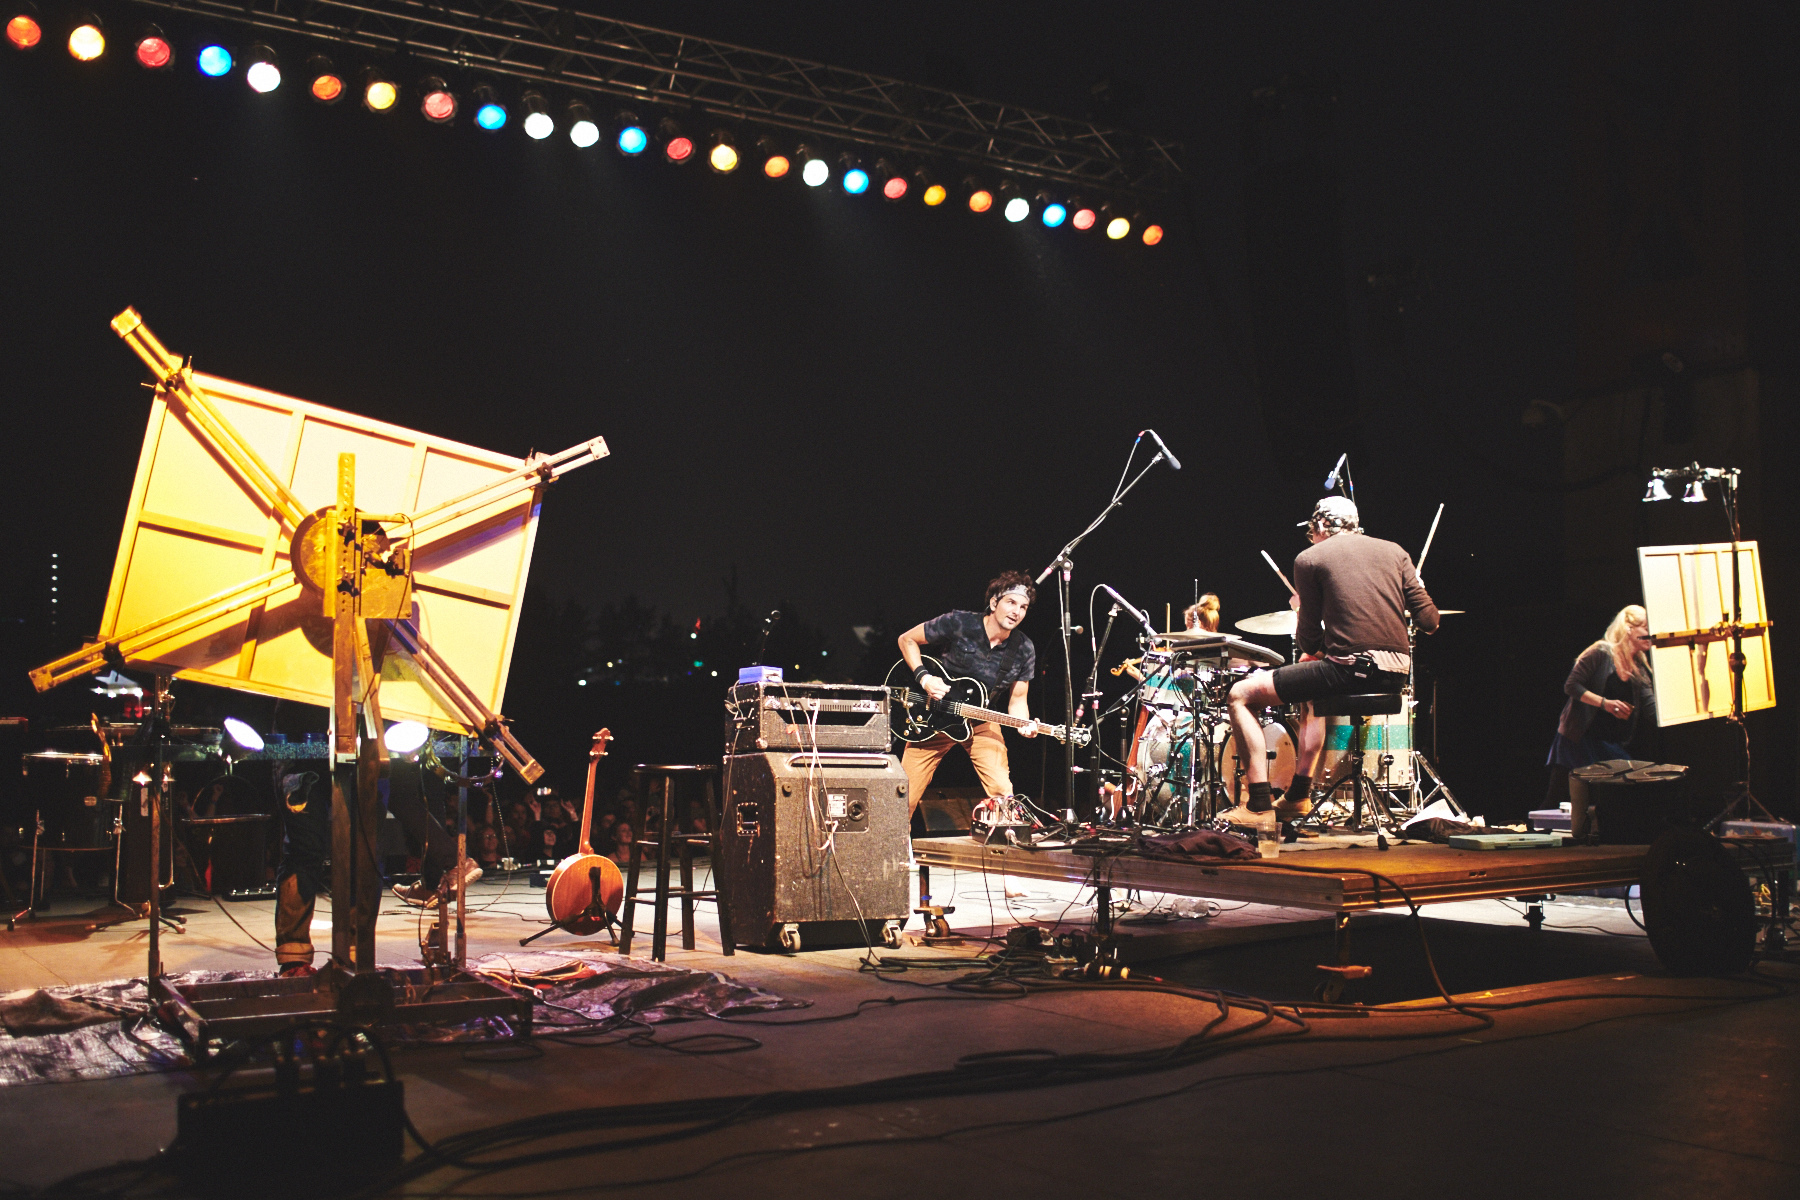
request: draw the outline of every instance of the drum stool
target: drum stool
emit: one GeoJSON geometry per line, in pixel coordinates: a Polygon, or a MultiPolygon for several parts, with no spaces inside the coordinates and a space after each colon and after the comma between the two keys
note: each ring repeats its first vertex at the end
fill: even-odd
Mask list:
{"type": "Polygon", "coordinates": [[[1355,755],[1355,773],[1353,777],[1352,825],[1359,825],[1365,797],[1369,800],[1369,809],[1378,827],[1383,815],[1397,828],[1396,820],[1381,799],[1380,792],[1367,777],[1362,757],[1366,716],[1399,714],[1404,709],[1404,696],[1400,693],[1351,693],[1314,699],[1311,703],[1314,715],[1321,718],[1336,716],[1349,718],[1351,722],[1351,749],[1346,752],[1355,755]]]}
{"type": "Polygon", "coordinates": [[[715,778],[720,768],[715,765],[637,765],[634,769],[642,813],[649,814],[652,789],[660,786],[660,821],[656,846],[656,871],[654,887],[639,889],[639,870],[647,846],[641,838],[631,844],[618,942],[619,954],[629,955],[638,895],[650,891],[655,909],[652,938],[652,959],[665,961],[669,900],[677,897],[681,900],[682,948],[695,949],[694,902],[707,898],[716,901],[722,954],[735,954],[729,907],[720,878],[723,867],[715,778]],[[676,831],[678,817],[673,804],[676,780],[690,777],[704,784],[709,832],[702,834],[676,831]],[[693,858],[696,847],[708,853],[713,875],[713,888],[695,891],[693,887],[693,858]],[[670,850],[680,852],[680,888],[670,888],[670,850]]]}

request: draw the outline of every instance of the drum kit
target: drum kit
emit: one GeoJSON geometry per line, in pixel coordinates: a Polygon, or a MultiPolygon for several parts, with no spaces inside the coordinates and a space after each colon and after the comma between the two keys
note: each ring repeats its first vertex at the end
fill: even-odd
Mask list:
{"type": "MultiPolygon", "coordinates": [[[[1121,782],[1104,785],[1108,817],[1119,824],[1169,830],[1203,826],[1246,798],[1246,774],[1232,733],[1227,706],[1231,686],[1256,670],[1284,665],[1294,657],[1221,632],[1191,631],[1144,637],[1144,654],[1114,670],[1141,677],[1141,683],[1116,702],[1127,750],[1121,782]]],[[[1414,691],[1410,675],[1401,713],[1352,723],[1349,718],[1329,717],[1312,793],[1314,824],[1354,828],[1407,817],[1440,798],[1458,811],[1453,795],[1413,741],[1414,691]],[[1365,808],[1351,800],[1359,774],[1366,794],[1379,794],[1381,804],[1365,808]]],[[[1278,795],[1290,786],[1297,771],[1300,723],[1307,717],[1304,704],[1266,709],[1260,717],[1269,758],[1269,780],[1278,795]]],[[[1292,609],[1244,618],[1234,624],[1241,632],[1266,637],[1295,636],[1298,615],[1292,609]]]]}

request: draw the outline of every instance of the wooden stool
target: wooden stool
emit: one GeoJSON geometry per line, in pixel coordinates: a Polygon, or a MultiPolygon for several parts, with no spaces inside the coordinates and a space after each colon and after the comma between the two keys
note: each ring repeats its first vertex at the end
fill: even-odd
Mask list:
{"type": "Polygon", "coordinates": [[[1379,828],[1381,816],[1387,816],[1391,824],[1398,824],[1383,803],[1378,806],[1379,792],[1367,777],[1363,762],[1365,718],[1372,715],[1390,715],[1400,713],[1405,705],[1402,693],[1351,693],[1312,700],[1313,713],[1319,717],[1342,716],[1351,719],[1350,746],[1345,753],[1355,755],[1355,772],[1353,776],[1352,826],[1359,826],[1366,793],[1369,800],[1369,809],[1379,828]]]}
{"type": "Polygon", "coordinates": [[[715,765],[637,765],[634,769],[643,815],[648,816],[653,788],[660,788],[660,823],[655,850],[657,857],[655,882],[652,888],[639,888],[639,870],[647,846],[643,838],[631,843],[618,945],[620,954],[630,954],[638,895],[650,891],[655,909],[652,943],[652,959],[665,961],[669,900],[677,896],[681,902],[683,949],[695,949],[694,901],[711,898],[717,905],[719,933],[724,955],[735,954],[728,903],[720,879],[723,863],[715,780],[719,768],[715,765]],[[693,778],[704,784],[709,832],[702,834],[675,831],[679,818],[673,808],[676,779],[693,778]],[[703,848],[709,856],[713,874],[713,888],[695,891],[692,865],[695,848],[703,848]],[[670,851],[680,852],[680,888],[670,888],[670,851]]]}

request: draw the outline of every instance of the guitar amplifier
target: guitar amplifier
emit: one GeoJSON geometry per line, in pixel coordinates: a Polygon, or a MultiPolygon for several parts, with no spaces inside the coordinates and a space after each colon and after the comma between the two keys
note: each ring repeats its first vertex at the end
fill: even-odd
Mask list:
{"type": "Polygon", "coordinates": [[[911,910],[907,781],[896,757],[883,753],[825,751],[820,753],[772,752],[726,757],[721,832],[724,869],[717,877],[730,908],[733,933],[739,944],[797,949],[829,945],[861,945],[881,938],[888,922],[905,923],[911,910]]]}
{"type": "Polygon", "coordinates": [[[725,742],[727,755],[789,750],[856,750],[885,754],[892,744],[887,689],[877,686],[774,682],[733,686],[726,695],[725,742]]]}

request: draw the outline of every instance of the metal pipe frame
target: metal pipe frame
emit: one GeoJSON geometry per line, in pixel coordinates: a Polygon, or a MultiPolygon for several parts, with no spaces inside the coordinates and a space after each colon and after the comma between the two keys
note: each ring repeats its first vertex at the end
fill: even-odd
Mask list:
{"type": "Polygon", "coordinates": [[[444,0],[132,0],[142,6],[388,55],[669,109],[675,112],[744,122],[925,159],[941,158],[1019,178],[1147,200],[1170,191],[1180,173],[1177,143],[845,68],[606,18],[535,0],[444,0]]]}

